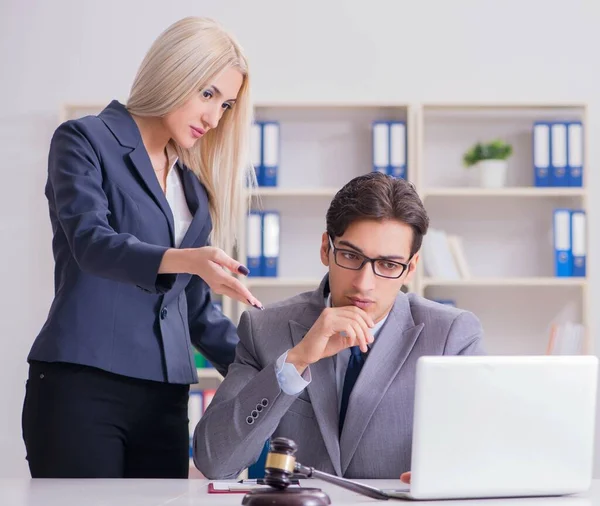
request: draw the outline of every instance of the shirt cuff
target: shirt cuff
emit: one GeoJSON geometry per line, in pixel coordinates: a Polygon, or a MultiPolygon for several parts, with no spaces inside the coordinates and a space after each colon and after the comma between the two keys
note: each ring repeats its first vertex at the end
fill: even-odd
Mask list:
{"type": "Polygon", "coordinates": [[[286,362],[287,357],[289,350],[288,350],[279,357],[276,362],[276,373],[278,384],[283,392],[289,395],[295,395],[301,392],[312,380],[309,366],[308,366],[301,376],[294,365],[286,362]]]}

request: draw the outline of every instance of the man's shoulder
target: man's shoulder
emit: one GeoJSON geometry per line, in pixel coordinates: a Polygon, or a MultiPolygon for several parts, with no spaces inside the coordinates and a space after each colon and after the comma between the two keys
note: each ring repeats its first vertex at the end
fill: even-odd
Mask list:
{"type": "Polygon", "coordinates": [[[420,296],[414,293],[406,293],[413,317],[418,317],[418,318],[435,316],[439,318],[452,320],[465,311],[450,304],[443,303],[420,296]]]}
{"type": "Polygon", "coordinates": [[[408,298],[412,317],[416,325],[423,325],[423,331],[426,335],[426,342],[433,347],[443,345],[443,354],[448,355],[462,354],[473,355],[485,354],[483,343],[483,329],[480,321],[476,315],[470,311],[427,299],[414,294],[409,294],[408,298]]]}
{"type": "Polygon", "coordinates": [[[423,323],[435,328],[448,330],[453,325],[478,325],[479,322],[476,316],[470,311],[432,300],[431,300],[410,292],[407,296],[412,316],[416,325],[423,323]]]}
{"type": "Polygon", "coordinates": [[[251,308],[242,314],[238,328],[238,333],[241,343],[253,353],[257,361],[263,365],[269,363],[284,352],[294,346],[293,332],[302,334],[311,327],[318,316],[320,308],[315,306],[315,299],[311,297],[315,292],[306,292],[280,301],[276,303],[266,305],[264,310],[260,310],[251,308]],[[299,325],[295,327],[294,322],[299,325]]]}
{"type": "Polygon", "coordinates": [[[307,311],[314,312],[314,292],[311,291],[298,294],[274,303],[265,305],[265,310],[249,309],[247,313],[252,322],[253,326],[287,326],[290,321],[303,320],[303,316],[307,311]]]}

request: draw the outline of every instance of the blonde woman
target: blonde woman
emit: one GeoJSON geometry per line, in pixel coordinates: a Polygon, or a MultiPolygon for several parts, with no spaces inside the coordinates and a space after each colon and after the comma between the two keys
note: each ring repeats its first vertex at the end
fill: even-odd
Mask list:
{"type": "Polygon", "coordinates": [[[30,366],[23,411],[23,435],[32,477],[116,477],[187,478],[189,468],[188,405],[189,385],[197,381],[191,345],[195,346],[225,375],[238,341],[235,326],[212,305],[210,289],[262,309],[262,305],[230,272],[248,273],[247,269],[224,253],[235,240],[242,190],[252,179],[248,151],[251,110],[247,62],[237,41],[216,23],[205,18],[186,18],[170,26],[153,44],[138,70],[126,106],[114,100],[99,114],[60,124],[51,141],[46,192],[54,235],[52,244],[55,260],[55,296],[46,321],[28,356],[30,366]]]}

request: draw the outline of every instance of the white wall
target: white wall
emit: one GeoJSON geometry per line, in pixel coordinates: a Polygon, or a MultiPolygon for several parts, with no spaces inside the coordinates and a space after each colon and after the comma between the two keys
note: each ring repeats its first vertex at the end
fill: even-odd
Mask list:
{"type": "MultiPolygon", "coordinates": [[[[114,97],[125,98],[138,65],[153,39],[171,22],[186,15],[208,15],[218,19],[235,32],[250,56],[256,100],[268,101],[354,101],[377,100],[414,101],[587,101],[590,105],[590,139],[600,137],[600,75],[597,53],[600,42],[600,8],[590,0],[480,0],[346,1],[304,0],[300,2],[271,1],[125,0],[82,1],[78,0],[1,0],[0,13],[0,159],[5,179],[0,193],[1,274],[0,317],[0,476],[28,476],[20,427],[27,352],[46,315],[52,294],[52,262],[46,204],[43,194],[49,138],[56,125],[58,108],[63,101],[107,101],[114,97]]],[[[600,147],[592,142],[589,162],[592,193],[600,191],[600,180],[592,170],[600,161],[600,147]]],[[[600,275],[591,258],[592,300],[597,297],[600,275]]],[[[591,252],[599,251],[597,226],[591,229],[591,252]]],[[[597,221],[599,203],[591,198],[590,220],[597,221]]]]}

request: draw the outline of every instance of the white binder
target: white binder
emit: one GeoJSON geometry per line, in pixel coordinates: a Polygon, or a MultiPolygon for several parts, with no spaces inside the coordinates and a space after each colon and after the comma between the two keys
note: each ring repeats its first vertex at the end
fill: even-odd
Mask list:
{"type": "Polygon", "coordinates": [[[389,124],[386,122],[374,122],[372,128],[373,152],[373,171],[387,174],[390,161],[389,130],[389,124]]]}
{"type": "Polygon", "coordinates": [[[262,238],[262,217],[260,212],[256,211],[252,211],[248,214],[247,221],[246,254],[247,258],[246,265],[250,271],[249,276],[261,276],[262,238]]]}
{"type": "Polygon", "coordinates": [[[390,164],[388,174],[394,177],[406,179],[407,159],[406,126],[405,122],[390,122],[390,164]]]}
{"type": "Polygon", "coordinates": [[[263,122],[263,147],[262,160],[263,164],[262,185],[270,187],[277,186],[278,180],[278,172],[280,160],[280,130],[278,122],[263,122]]]}
{"type": "Polygon", "coordinates": [[[263,255],[262,276],[275,277],[278,275],[278,270],[280,246],[280,214],[276,211],[265,211],[263,215],[263,255]]]}
{"type": "Polygon", "coordinates": [[[250,150],[251,148],[251,161],[255,170],[257,183],[261,187],[263,182],[262,151],[262,125],[259,123],[253,123],[251,129],[250,150]]]}

